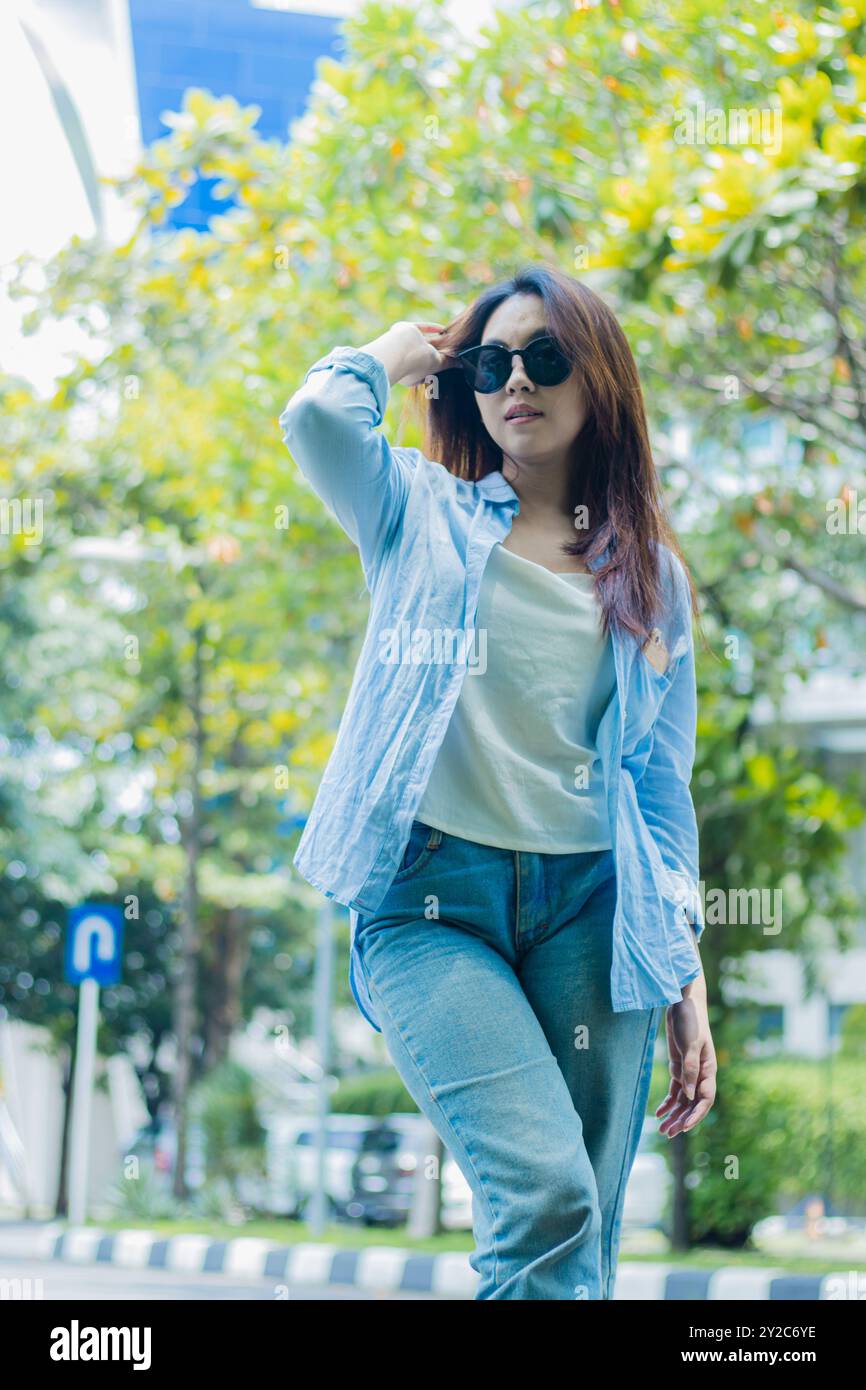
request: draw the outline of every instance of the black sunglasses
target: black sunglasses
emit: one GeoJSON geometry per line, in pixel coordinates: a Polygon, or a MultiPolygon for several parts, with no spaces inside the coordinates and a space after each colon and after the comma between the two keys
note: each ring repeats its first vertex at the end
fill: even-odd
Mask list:
{"type": "Polygon", "coordinates": [[[571,364],[553,338],[548,335],[542,335],[532,340],[521,349],[509,349],[500,345],[490,344],[478,345],[462,350],[457,356],[467,382],[476,393],[489,394],[501,389],[511,375],[513,357],[517,352],[521,356],[526,374],[536,385],[553,386],[562,383],[571,372],[571,364]]]}

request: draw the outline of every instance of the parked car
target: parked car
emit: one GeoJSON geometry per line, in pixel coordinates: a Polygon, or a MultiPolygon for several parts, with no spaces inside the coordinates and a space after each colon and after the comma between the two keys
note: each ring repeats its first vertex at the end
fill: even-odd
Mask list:
{"type": "MultiPolygon", "coordinates": [[[[394,1226],[405,1224],[410,1212],[415,1188],[419,1144],[428,1127],[425,1117],[412,1113],[391,1115],[371,1129],[365,1136],[354,1166],[352,1194],[347,1209],[347,1215],[368,1225],[380,1224],[394,1226]]],[[[471,1191],[459,1167],[447,1151],[442,1168],[442,1194],[441,1221],[445,1229],[472,1229],[471,1191]]]]}
{"type": "MultiPolygon", "coordinates": [[[[419,1134],[427,1120],[416,1114],[393,1115],[368,1133],[360,1150],[353,1175],[353,1192],[346,1214],[367,1224],[403,1224],[409,1216],[414,1188],[419,1134]]],[[[663,1229],[671,1186],[671,1177],[658,1134],[658,1121],[652,1116],[645,1121],[624,1199],[623,1226],[663,1229]]],[[[463,1172],[447,1152],[442,1172],[442,1225],[447,1229],[469,1230],[472,1226],[472,1194],[463,1172]]]]}
{"type": "MultiPolygon", "coordinates": [[[[305,1115],[285,1117],[269,1126],[267,1138],[267,1157],[269,1208],[272,1212],[302,1219],[317,1182],[318,1164],[316,1142],[317,1131],[315,1117],[305,1115]]],[[[374,1117],[352,1114],[332,1114],[327,1118],[325,1162],[325,1188],[332,1216],[343,1217],[351,1195],[352,1169],[365,1134],[375,1123],[374,1117]]]]}
{"type": "MultiPolygon", "coordinates": [[[[124,1156],[134,1156],[138,1158],[143,1171],[151,1173],[167,1189],[171,1187],[177,1148],[177,1136],[174,1121],[168,1118],[156,1128],[149,1126],[141,1130],[129,1146],[124,1156]]],[[[204,1139],[201,1127],[192,1121],[187,1129],[186,1164],[186,1186],[191,1191],[196,1191],[203,1185],[206,1175],[204,1153],[204,1139]]]]}

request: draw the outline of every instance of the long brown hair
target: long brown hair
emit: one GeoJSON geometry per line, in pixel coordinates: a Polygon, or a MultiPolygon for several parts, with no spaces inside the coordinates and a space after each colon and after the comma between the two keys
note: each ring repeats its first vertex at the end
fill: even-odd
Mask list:
{"type": "MultiPolygon", "coordinates": [[[[667,514],[649,441],[642,391],[634,357],[617,319],[603,300],[579,280],[546,263],[528,263],[511,278],[488,288],[446,328],[436,347],[453,353],[480,343],[487,319],[500,304],[516,293],[536,294],[545,304],[547,327],[582,376],[590,414],[574,443],[570,509],[585,504],[590,524],[562,547],[563,553],[592,560],[614,542],[608,562],[594,571],[605,636],[614,624],[644,641],[661,599],[661,583],[654,543],[666,543],[683,563],[690,590],[692,610],[698,615],[697,591],[667,514]]],[[[473,392],[460,369],[437,373],[438,395],[431,398],[423,383],[412,389],[412,405],[423,421],[425,452],[463,480],[477,481],[503,465],[502,451],[484,427],[473,392]]]]}

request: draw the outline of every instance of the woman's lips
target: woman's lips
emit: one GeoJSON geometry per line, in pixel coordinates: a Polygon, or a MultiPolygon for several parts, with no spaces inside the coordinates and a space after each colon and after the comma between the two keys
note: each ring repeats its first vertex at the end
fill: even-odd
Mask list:
{"type": "Polygon", "coordinates": [[[529,415],[518,415],[506,417],[506,422],[510,424],[526,424],[543,417],[541,413],[537,412],[529,415]]]}

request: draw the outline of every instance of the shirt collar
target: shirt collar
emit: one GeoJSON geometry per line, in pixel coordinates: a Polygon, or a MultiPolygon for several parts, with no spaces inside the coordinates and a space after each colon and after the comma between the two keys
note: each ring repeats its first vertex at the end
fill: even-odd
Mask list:
{"type": "Polygon", "coordinates": [[[475,483],[476,488],[485,496],[494,501],[512,501],[519,504],[519,500],[515,491],[505,478],[500,470],[494,470],[475,483]]]}

